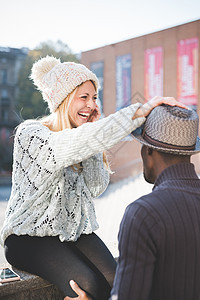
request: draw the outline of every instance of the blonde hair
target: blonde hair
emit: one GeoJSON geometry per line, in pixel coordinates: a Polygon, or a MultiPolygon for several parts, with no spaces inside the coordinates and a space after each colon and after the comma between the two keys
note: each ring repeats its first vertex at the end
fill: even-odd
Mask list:
{"type": "MultiPolygon", "coordinates": [[[[76,87],[74,91],[69,94],[59,106],[55,112],[41,119],[40,120],[41,123],[52,131],[56,132],[61,131],[68,128],[72,130],[72,126],[70,122],[69,115],[69,107],[77,91],[78,87],[76,87]]],[[[105,152],[103,152],[103,161],[105,168],[110,172],[108,173],[112,173],[107,157],[105,152]]],[[[81,163],[79,163],[72,166],[71,166],[73,170],[81,171],[82,169],[81,163]]]]}
{"type": "Polygon", "coordinates": [[[69,107],[74,97],[77,90],[77,87],[73,92],[68,95],[65,99],[59,106],[55,112],[44,118],[40,120],[43,125],[47,127],[52,131],[58,132],[56,131],[61,131],[67,128],[72,128],[69,118],[69,107]]]}

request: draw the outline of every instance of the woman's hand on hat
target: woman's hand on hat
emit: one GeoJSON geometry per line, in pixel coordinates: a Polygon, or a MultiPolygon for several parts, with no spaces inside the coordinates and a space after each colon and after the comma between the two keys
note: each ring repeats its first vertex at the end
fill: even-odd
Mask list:
{"type": "Polygon", "coordinates": [[[177,101],[174,97],[164,97],[156,96],[150,100],[143,105],[138,109],[133,117],[133,119],[135,119],[139,117],[145,117],[150,113],[153,108],[162,104],[166,104],[172,106],[177,106],[186,109],[188,109],[188,107],[183,104],[182,103],[177,101]]]}
{"type": "Polygon", "coordinates": [[[79,287],[77,283],[72,280],[70,280],[70,283],[71,287],[75,292],[75,293],[79,296],[75,298],[73,297],[74,298],[68,297],[68,296],[63,299],[65,300],[69,300],[73,299],[80,300],[93,300],[89,297],[88,297],[86,293],[79,287]]]}
{"type": "Polygon", "coordinates": [[[97,104],[96,105],[96,106],[88,120],[88,122],[94,122],[100,119],[101,113],[99,108],[97,104]]]}

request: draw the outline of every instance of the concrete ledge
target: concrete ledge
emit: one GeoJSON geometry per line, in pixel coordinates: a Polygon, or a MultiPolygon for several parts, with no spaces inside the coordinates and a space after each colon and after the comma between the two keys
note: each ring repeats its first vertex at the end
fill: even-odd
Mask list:
{"type": "Polygon", "coordinates": [[[3,300],[24,300],[28,299],[33,300],[63,300],[64,297],[57,287],[45,280],[39,277],[13,268],[13,269],[16,273],[20,275],[21,279],[22,280],[8,283],[0,284],[0,299],[3,300]]]}
{"type": "MultiPolygon", "coordinates": [[[[0,300],[63,300],[64,296],[60,290],[55,286],[47,281],[38,276],[13,268],[9,265],[8,267],[12,269],[20,276],[21,280],[19,281],[15,281],[8,283],[0,284],[0,300]]],[[[118,258],[115,258],[116,261],[118,261],[118,258]]]]}

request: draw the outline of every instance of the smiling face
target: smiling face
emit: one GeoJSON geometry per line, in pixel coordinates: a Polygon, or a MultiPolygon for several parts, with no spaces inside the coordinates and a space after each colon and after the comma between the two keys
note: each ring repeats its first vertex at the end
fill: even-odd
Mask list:
{"type": "Polygon", "coordinates": [[[87,81],[78,87],[78,88],[75,95],[70,104],[69,109],[69,119],[72,126],[73,127],[77,127],[87,122],[90,117],[96,106],[97,93],[93,84],[91,81],[87,81]]]}

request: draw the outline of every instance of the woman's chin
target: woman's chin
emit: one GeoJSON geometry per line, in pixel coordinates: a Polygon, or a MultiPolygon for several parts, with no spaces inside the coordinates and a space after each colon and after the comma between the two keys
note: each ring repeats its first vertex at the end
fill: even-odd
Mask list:
{"type": "Polygon", "coordinates": [[[80,121],[79,121],[75,123],[74,122],[74,127],[78,127],[88,122],[86,121],[88,120],[82,120],[80,121]]]}
{"type": "Polygon", "coordinates": [[[76,122],[77,126],[83,125],[84,124],[88,122],[88,118],[86,119],[81,119],[83,118],[80,119],[76,122]]]}

